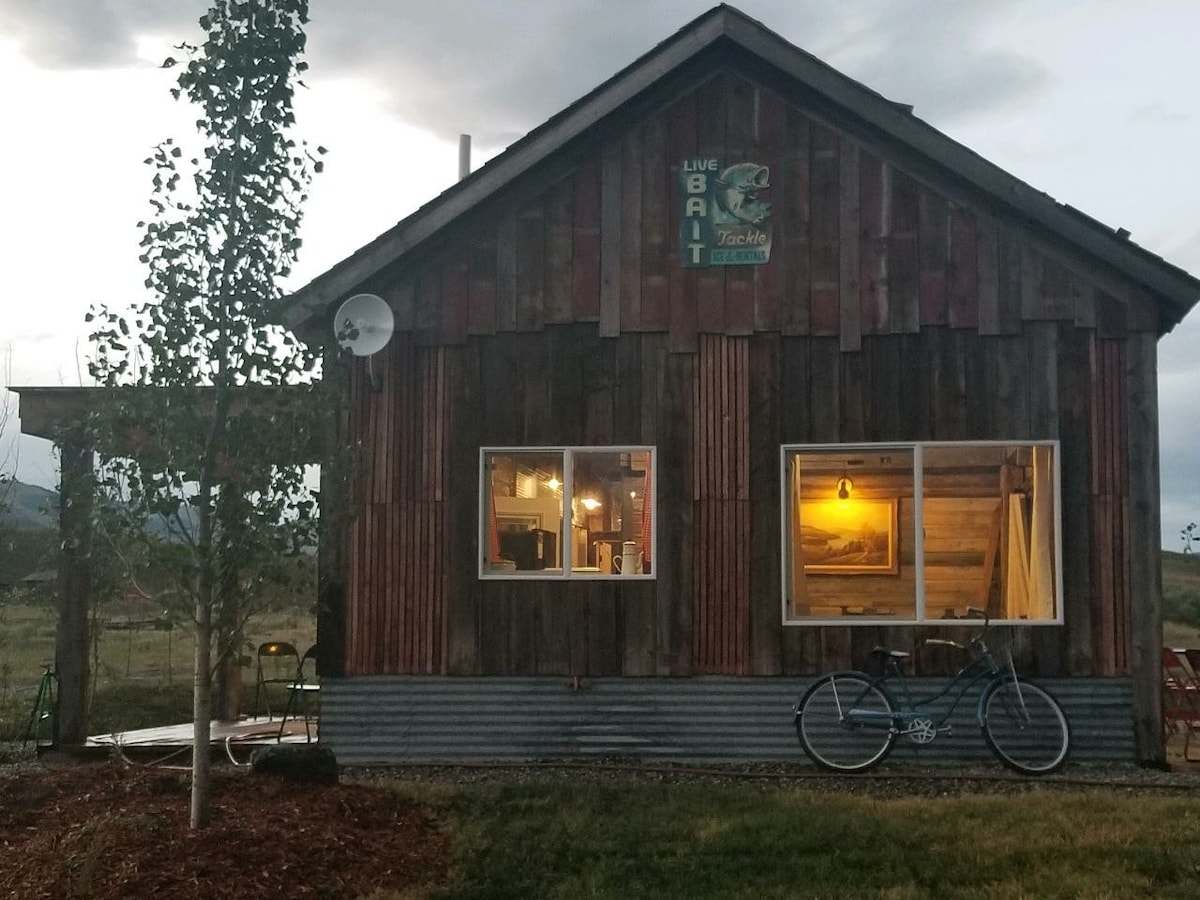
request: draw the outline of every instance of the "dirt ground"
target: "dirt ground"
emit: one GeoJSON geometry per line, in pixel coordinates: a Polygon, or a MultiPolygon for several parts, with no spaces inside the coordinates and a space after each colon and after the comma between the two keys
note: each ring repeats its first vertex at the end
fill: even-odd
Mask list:
{"type": "Polygon", "coordinates": [[[308,897],[353,898],[383,888],[394,890],[444,880],[449,860],[449,841],[426,810],[389,790],[351,784],[317,786],[293,783],[243,770],[215,770],[211,827],[195,833],[188,828],[189,789],[186,772],[97,763],[25,766],[0,773],[0,898],[203,898],[308,897]]]}

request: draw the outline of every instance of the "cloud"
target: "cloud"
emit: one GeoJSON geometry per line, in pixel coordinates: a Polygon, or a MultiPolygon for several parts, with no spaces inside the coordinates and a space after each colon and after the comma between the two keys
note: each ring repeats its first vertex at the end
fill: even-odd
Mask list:
{"type": "MultiPolygon", "coordinates": [[[[471,0],[443,0],[431,5],[379,3],[375,0],[342,0],[337,4],[313,4],[308,44],[313,78],[352,76],[364,79],[386,95],[388,107],[401,119],[446,139],[468,131],[482,147],[504,146],[587,92],[710,7],[712,3],[629,0],[516,0],[494,5],[471,0]]],[[[746,0],[741,8],[773,30],[892,99],[915,104],[921,117],[947,121],[1012,103],[1045,85],[1048,76],[1032,58],[981,44],[988,23],[1013,5],[1014,0],[977,4],[948,0],[924,0],[865,11],[858,5],[815,1],[746,0]]],[[[200,7],[177,0],[54,0],[0,0],[0,30],[15,40],[25,56],[41,66],[61,69],[114,67],[137,63],[137,37],[149,34],[194,40],[200,7]]]]}
{"type": "Polygon", "coordinates": [[[137,55],[137,37],[147,34],[166,34],[177,40],[193,38],[199,33],[196,21],[201,13],[197,6],[177,0],[54,0],[0,0],[0,32],[15,42],[26,58],[43,68],[64,70],[108,68],[142,64],[137,55]]]}

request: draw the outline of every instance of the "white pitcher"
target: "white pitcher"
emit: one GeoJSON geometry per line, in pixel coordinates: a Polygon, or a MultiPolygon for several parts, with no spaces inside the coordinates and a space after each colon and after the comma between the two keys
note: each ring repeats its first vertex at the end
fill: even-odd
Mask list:
{"type": "Polygon", "coordinates": [[[633,541],[625,541],[622,545],[622,554],[614,558],[614,565],[618,574],[626,575],[643,574],[643,554],[637,548],[637,543],[633,541]]]}

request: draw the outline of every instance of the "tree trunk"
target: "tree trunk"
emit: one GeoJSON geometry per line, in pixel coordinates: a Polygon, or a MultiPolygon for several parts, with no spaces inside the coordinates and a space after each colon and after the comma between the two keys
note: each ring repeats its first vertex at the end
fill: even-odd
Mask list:
{"type": "Polygon", "coordinates": [[[202,584],[197,595],[194,667],[192,784],[190,818],[190,825],[194,830],[208,825],[211,790],[211,754],[212,682],[211,676],[212,598],[210,579],[207,585],[202,584]]]}

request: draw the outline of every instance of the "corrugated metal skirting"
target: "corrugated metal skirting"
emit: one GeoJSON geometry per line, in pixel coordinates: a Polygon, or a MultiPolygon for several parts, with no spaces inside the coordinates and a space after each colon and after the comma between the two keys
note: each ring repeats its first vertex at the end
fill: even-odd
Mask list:
{"type": "MultiPolygon", "coordinates": [[[[577,690],[563,677],[484,678],[462,677],[382,676],[323,680],[320,737],[344,765],[387,765],[419,762],[621,757],[650,761],[702,762],[803,761],[792,723],[792,705],[813,679],[706,677],[683,679],[631,678],[590,678],[577,690]]],[[[1072,761],[1133,761],[1135,753],[1131,713],[1131,681],[1127,678],[1039,679],[1038,683],[1057,696],[1072,724],[1072,761]]],[[[892,757],[894,761],[991,758],[975,723],[976,692],[971,692],[954,712],[953,733],[921,748],[902,739],[892,757]]],[[[913,679],[916,695],[936,692],[945,679],[913,679]]]]}

